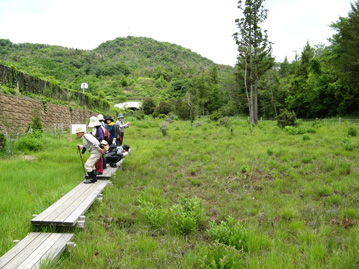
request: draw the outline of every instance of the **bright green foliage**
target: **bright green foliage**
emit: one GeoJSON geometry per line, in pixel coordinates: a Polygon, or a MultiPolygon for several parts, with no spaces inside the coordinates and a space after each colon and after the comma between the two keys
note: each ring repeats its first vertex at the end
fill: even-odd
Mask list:
{"type": "Polygon", "coordinates": [[[204,215],[204,210],[203,205],[201,200],[197,198],[182,198],[181,203],[175,205],[171,207],[171,212],[173,224],[175,231],[181,234],[189,234],[195,231],[198,227],[203,221],[204,215]]]}
{"type": "Polygon", "coordinates": [[[215,269],[219,268],[223,269],[242,268],[243,266],[241,259],[241,253],[233,247],[223,244],[216,242],[208,247],[203,249],[201,253],[202,258],[200,258],[200,264],[201,268],[215,269]]]}
{"type": "Polygon", "coordinates": [[[233,246],[239,250],[243,249],[244,251],[248,251],[247,240],[247,232],[243,225],[242,226],[239,222],[235,222],[234,217],[228,216],[225,221],[221,221],[218,225],[214,220],[211,224],[211,228],[208,231],[209,236],[213,239],[219,242],[229,246],[233,246]]]}

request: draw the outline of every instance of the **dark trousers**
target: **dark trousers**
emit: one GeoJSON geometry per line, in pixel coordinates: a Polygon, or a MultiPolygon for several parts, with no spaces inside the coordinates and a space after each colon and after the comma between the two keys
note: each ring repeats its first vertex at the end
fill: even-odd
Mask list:
{"type": "Polygon", "coordinates": [[[119,137],[116,141],[116,145],[119,146],[121,146],[123,144],[123,140],[124,134],[123,132],[120,132],[118,137],[119,137]]]}

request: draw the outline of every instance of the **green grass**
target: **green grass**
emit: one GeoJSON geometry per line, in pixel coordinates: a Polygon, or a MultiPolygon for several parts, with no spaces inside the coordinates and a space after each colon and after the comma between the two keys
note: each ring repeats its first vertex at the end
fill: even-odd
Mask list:
{"type": "MultiPolygon", "coordinates": [[[[161,134],[160,127],[162,120],[141,120],[131,119],[131,128],[126,129],[124,141],[132,147],[132,154],[125,160],[122,171],[113,179],[114,187],[105,189],[103,202],[94,204],[87,213],[87,225],[85,229],[74,229],[77,248],[70,253],[63,254],[55,266],[62,268],[194,268],[217,266],[242,266],[248,268],[286,268],[290,267],[309,268],[327,267],[334,268],[348,268],[359,266],[358,250],[359,246],[358,211],[359,184],[358,177],[359,169],[358,136],[348,136],[348,130],[354,126],[350,123],[304,122],[302,130],[316,129],[304,138],[303,134],[291,134],[277,127],[275,122],[261,122],[254,128],[253,137],[249,137],[249,124],[245,121],[232,120],[233,133],[211,121],[201,120],[201,126],[191,128],[189,122],[175,121],[168,126],[166,137],[161,134]],[[239,250],[232,246],[217,242],[208,232],[213,222],[219,224],[230,217],[245,226],[247,248],[239,250]],[[196,207],[202,215],[198,222],[187,219],[194,216],[179,209],[184,200],[201,202],[196,207]],[[348,140],[351,150],[346,149],[344,142],[348,140]],[[177,229],[179,223],[189,229],[177,229]]],[[[43,151],[31,154],[36,160],[24,160],[19,156],[1,162],[0,190],[2,194],[0,201],[0,256],[13,246],[12,240],[22,238],[34,228],[30,226],[31,214],[39,213],[77,185],[83,175],[79,156],[76,150],[76,139],[71,143],[65,138],[54,141],[49,138],[43,151]]]]}

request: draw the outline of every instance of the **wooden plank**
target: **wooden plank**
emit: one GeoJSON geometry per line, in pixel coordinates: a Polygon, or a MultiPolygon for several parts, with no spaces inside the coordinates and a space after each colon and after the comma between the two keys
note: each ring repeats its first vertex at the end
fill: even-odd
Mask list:
{"type": "Polygon", "coordinates": [[[39,236],[43,238],[43,241],[37,246],[36,250],[35,250],[26,257],[19,266],[21,268],[32,268],[35,264],[39,262],[44,255],[56,242],[61,236],[61,234],[57,233],[53,233],[48,236],[45,237],[46,233],[43,233],[39,236]]]}
{"type": "MultiPolygon", "coordinates": [[[[50,233],[39,233],[36,237],[27,244],[25,248],[24,248],[15,256],[3,267],[4,269],[13,268],[17,268],[29,255],[35,251],[38,247],[46,238],[50,236],[50,233]]],[[[20,243],[21,242],[17,243],[20,244],[20,243]]],[[[13,247],[16,248],[16,247],[17,246],[13,247]]]]}
{"type": "Polygon", "coordinates": [[[27,236],[17,244],[1,257],[0,258],[0,268],[2,268],[10,261],[15,257],[23,250],[35,239],[39,236],[40,233],[31,233],[27,236]]]}
{"type": "Polygon", "coordinates": [[[60,224],[62,223],[64,219],[66,219],[69,214],[77,208],[79,204],[83,202],[83,197],[81,201],[81,197],[85,196],[90,195],[97,186],[97,183],[90,184],[86,184],[82,183],[84,185],[86,185],[86,187],[81,189],[81,191],[79,191],[64,203],[54,211],[47,215],[46,219],[43,220],[43,222],[50,222],[56,225],[56,223],[60,224]]]}
{"type": "Polygon", "coordinates": [[[69,223],[76,222],[79,216],[81,216],[92,204],[96,198],[98,194],[102,192],[103,190],[110,182],[109,180],[103,180],[99,181],[97,181],[101,183],[98,188],[94,191],[92,195],[86,198],[82,204],[63,222],[65,223],[69,223]]]}
{"type": "Polygon", "coordinates": [[[85,184],[81,183],[78,185],[64,196],[40,214],[31,220],[32,225],[33,224],[36,224],[41,223],[42,220],[46,219],[48,215],[52,213],[53,211],[62,206],[62,204],[73,197],[77,192],[86,187],[85,184]]]}
{"type": "Polygon", "coordinates": [[[20,266],[24,266],[26,268],[39,268],[42,262],[51,262],[58,258],[65,249],[68,242],[73,238],[74,234],[68,234],[52,233],[49,238],[44,241],[42,245],[23,262],[20,266]]]}

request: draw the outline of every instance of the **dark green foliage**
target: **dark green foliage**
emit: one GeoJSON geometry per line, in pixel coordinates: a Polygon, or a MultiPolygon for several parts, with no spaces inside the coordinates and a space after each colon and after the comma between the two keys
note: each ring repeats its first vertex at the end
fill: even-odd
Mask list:
{"type": "Polygon", "coordinates": [[[156,109],[159,115],[160,114],[164,114],[166,115],[172,111],[172,106],[169,102],[165,101],[161,101],[156,109]]]}
{"type": "Polygon", "coordinates": [[[179,117],[179,119],[185,120],[189,120],[190,118],[190,107],[187,100],[182,99],[178,99],[174,101],[174,110],[175,114],[179,117]]]}
{"type": "Polygon", "coordinates": [[[223,116],[220,111],[216,111],[210,115],[210,119],[214,121],[217,121],[223,117],[223,116]]]}
{"type": "Polygon", "coordinates": [[[0,133],[0,154],[4,154],[6,151],[6,136],[2,133],[0,133]]]}
{"type": "Polygon", "coordinates": [[[284,109],[282,113],[278,115],[277,120],[277,124],[279,127],[284,128],[287,126],[295,126],[297,118],[296,119],[296,115],[294,111],[291,112],[286,109],[284,109]]]}
{"type": "Polygon", "coordinates": [[[348,135],[354,137],[356,137],[358,135],[358,131],[357,128],[353,127],[350,127],[348,130],[348,135]]]}
{"type": "Polygon", "coordinates": [[[144,99],[142,105],[142,109],[146,115],[150,115],[154,112],[156,107],[155,103],[153,99],[149,97],[148,97],[144,99]]]}

